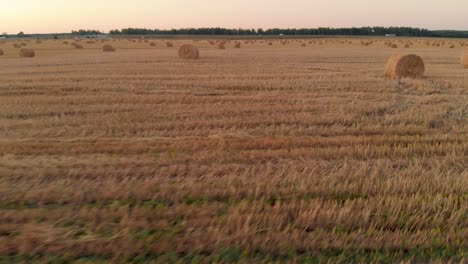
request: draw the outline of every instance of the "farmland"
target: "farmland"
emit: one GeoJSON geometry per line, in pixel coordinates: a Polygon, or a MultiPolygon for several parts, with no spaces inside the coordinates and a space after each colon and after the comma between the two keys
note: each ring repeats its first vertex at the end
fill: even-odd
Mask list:
{"type": "Polygon", "coordinates": [[[234,48],[235,40],[227,41],[223,50],[205,40],[171,40],[175,47],[166,47],[166,40],[154,39],[154,45],[144,41],[121,39],[106,41],[116,48],[115,52],[102,52],[103,43],[80,41],[84,48],[78,49],[60,40],[28,41],[25,46],[35,50],[35,58],[20,58],[12,42],[4,41],[0,45],[5,54],[0,59],[0,261],[113,262],[290,262],[388,262],[409,261],[460,262],[467,260],[468,234],[468,75],[460,64],[460,55],[468,45],[466,40],[386,38],[326,38],[301,40],[239,40],[240,48],[234,48]],[[426,70],[423,79],[386,80],[383,71],[388,58],[396,52],[415,53],[424,59],[426,70]],[[187,42],[200,48],[200,59],[191,61],[178,59],[177,49],[187,42]]]}

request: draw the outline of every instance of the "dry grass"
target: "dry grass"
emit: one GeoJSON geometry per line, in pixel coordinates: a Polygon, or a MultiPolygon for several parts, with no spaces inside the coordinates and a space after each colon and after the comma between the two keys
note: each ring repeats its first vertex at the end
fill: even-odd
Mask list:
{"type": "MultiPolygon", "coordinates": [[[[295,41],[273,40],[243,43],[242,49],[219,50],[207,41],[197,42],[204,57],[192,63],[181,61],[173,50],[161,45],[152,48],[145,42],[121,41],[113,43],[120,53],[109,57],[101,51],[102,43],[91,44],[81,51],[54,41],[29,44],[41,55],[31,60],[20,59],[10,43],[2,44],[6,54],[0,58],[0,253],[0,262],[37,260],[134,262],[138,261],[185,262],[200,260],[207,262],[304,262],[309,261],[338,263],[367,262],[462,262],[466,258],[468,162],[468,90],[463,87],[459,60],[461,49],[433,46],[414,38],[411,50],[423,57],[426,63],[425,80],[402,79],[397,83],[383,79],[382,71],[388,58],[395,51],[388,48],[383,39],[370,39],[372,46],[363,46],[360,39],[331,38],[309,43],[307,50],[295,41]]],[[[187,41],[173,40],[178,47],[187,41]]]]}

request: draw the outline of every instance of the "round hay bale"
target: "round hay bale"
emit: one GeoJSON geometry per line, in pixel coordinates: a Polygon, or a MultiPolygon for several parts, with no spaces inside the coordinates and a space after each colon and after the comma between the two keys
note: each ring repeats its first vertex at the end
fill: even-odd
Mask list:
{"type": "Polygon", "coordinates": [[[424,62],[420,56],[412,54],[406,55],[399,54],[395,54],[389,59],[386,65],[385,70],[385,76],[390,79],[411,78],[417,78],[422,77],[425,71],[425,66],[424,62]]]}
{"type": "Polygon", "coordinates": [[[103,46],[103,49],[102,47],[103,52],[113,52],[117,50],[112,46],[108,44],[107,44],[103,46]]]}
{"type": "Polygon", "coordinates": [[[150,46],[154,46],[153,47],[158,45],[154,42],[152,42],[151,41],[150,46]]]}
{"type": "Polygon", "coordinates": [[[241,48],[241,43],[237,43],[233,46],[236,48],[241,48]]]}
{"type": "Polygon", "coordinates": [[[468,69],[468,51],[466,52],[464,52],[461,57],[461,63],[465,69],[468,69]]]}
{"type": "Polygon", "coordinates": [[[77,49],[83,49],[83,45],[74,43],[70,44],[75,47],[77,49]]]}
{"type": "Polygon", "coordinates": [[[225,46],[223,42],[222,42],[218,44],[218,49],[223,49],[224,51],[225,47],[225,46]]]}
{"type": "Polygon", "coordinates": [[[1,48],[0,51],[0,56],[4,55],[4,52],[1,48]]]}
{"type": "Polygon", "coordinates": [[[170,42],[166,42],[166,47],[170,47],[168,48],[175,46],[170,42]]]}
{"type": "Polygon", "coordinates": [[[64,41],[63,44],[68,45],[70,43],[68,41],[64,41]]]}
{"type": "Polygon", "coordinates": [[[393,44],[389,47],[394,48],[398,48],[398,45],[397,44],[393,44]]]}
{"type": "Polygon", "coordinates": [[[32,49],[22,48],[19,53],[20,57],[30,58],[35,57],[35,51],[32,49]]]}
{"type": "Polygon", "coordinates": [[[21,44],[17,43],[14,43],[13,46],[15,48],[21,48],[21,44]]]}
{"type": "Polygon", "coordinates": [[[178,52],[179,58],[189,60],[195,60],[199,58],[199,49],[196,47],[190,44],[185,44],[180,47],[178,52]]]}

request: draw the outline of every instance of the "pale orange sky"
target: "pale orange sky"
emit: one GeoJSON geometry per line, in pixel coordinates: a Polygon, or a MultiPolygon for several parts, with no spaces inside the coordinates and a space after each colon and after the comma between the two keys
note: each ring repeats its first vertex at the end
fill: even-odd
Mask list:
{"type": "Polygon", "coordinates": [[[304,27],[401,26],[422,27],[432,29],[468,29],[468,0],[394,0],[390,1],[378,0],[251,0],[124,0],[0,0],[1,11],[0,18],[0,32],[15,34],[21,31],[28,33],[44,33],[69,32],[74,29],[98,29],[103,31],[132,27],[158,28],[162,29],[192,27],[267,28],[278,27],[282,28],[295,27],[299,28],[304,27]]]}

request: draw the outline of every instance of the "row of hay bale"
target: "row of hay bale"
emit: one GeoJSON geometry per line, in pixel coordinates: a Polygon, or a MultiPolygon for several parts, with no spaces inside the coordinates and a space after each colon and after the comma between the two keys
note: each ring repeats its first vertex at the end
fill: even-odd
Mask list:
{"type": "MultiPolygon", "coordinates": [[[[420,56],[413,54],[403,55],[405,54],[396,54],[391,56],[386,65],[384,72],[385,77],[390,79],[409,78],[417,78],[422,77],[425,71],[425,64],[423,60],[420,56]]],[[[178,53],[181,59],[189,59],[193,60],[199,58],[199,52],[198,48],[190,44],[186,44],[181,46],[178,53]]],[[[468,52],[461,55],[461,63],[464,68],[468,68],[468,52]]]]}
{"type": "MultiPolygon", "coordinates": [[[[32,49],[25,48],[21,48],[19,51],[19,56],[21,57],[30,58],[35,57],[35,51],[32,49]]],[[[1,48],[0,50],[0,56],[3,56],[5,54],[3,50],[1,48]]]]}
{"type": "MultiPolygon", "coordinates": [[[[29,58],[35,57],[35,49],[21,48],[19,52],[19,55],[20,57],[29,58]]],[[[112,46],[108,44],[107,44],[103,46],[102,50],[105,52],[114,52],[116,49],[112,46]]],[[[82,49],[83,47],[84,46],[74,43],[71,45],[78,49],[82,49]]],[[[3,50],[1,48],[0,50],[0,56],[4,55],[5,54],[3,50]]]]}
{"type": "MultiPolygon", "coordinates": [[[[180,47],[178,53],[180,58],[185,59],[198,59],[199,57],[199,49],[196,47],[190,44],[185,44],[180,47]]],[[[35,52],[33,49],[21,48],[19,53],[20,57],[35,57],[35,52]]],[[[116,51],[116,48],[109,44],[105,44],[102,48],[103,52],[112,52],[116,51]]],[[[78,49],[82,49],[83,47],[82,45],[75,43],[71,43],[72,46],[78,49]]],[[[169,47],[173,47],[173,43],[168,42],[165,44],[169,47]]],[[[0,48],[0,56],[4,55],[4,51],[0,48]]]]}
{"type": "MultiPolygon", "coordinates": [[[[266,44],[278,42],[282,44],[294,43],[295,42],[301,44],[305,42],[309,44],[360,44],[365,46],[374,44],[383,43],[386,45],[393,44],[402,44],[400,45],[409,44],[411,45],[416,44],[420,44],[430,46],[438,46],[455,47],[458,45],[462,47],[464,46],[468,46],[468,42],[460,40],[459,41],[453,40],[439,40],[395,39],[390,40],[388,39],[383,39],[369,38],[371,39],[356,40],[324,39],[314,39],[310,40],[304,39],[288,39],[266,40],[259,39],[243,40],[231,40],[227,39],[211,40],[207,40],[210,45],[214,45],[220,42],[229,43],[233,41],[236,42],[242,41],[246,44],[264,43],[266,44]]],[[[108,42],[117,42],[126,41],[134,43],[150,43],[156,40],[152,39],[117,39],[107,40],[85,39],[75,38],[71,41],[78,42],[84,41],[89,44],[94,44],[99,42],[103,43],[108,42]]],[[[44,42],[50,42],[50,40],[44,40],[38,39],[35,41],[38,45],[44,42]]],[[[32,42],[32,40],[24,40],[20,43],[25,46],[25,43],[32,42]]],[[[60,40],[67,44],[68,40],[60,40]]],[[[202,40],[193,39],[193,41],[198,42],[202,40]]],[[[1,41],[0,40],[0,44],[6,43],[1,41]]],[[[53,41],[59,41],[57,38],[53,41]]]]}
{"type": "MultiPolygon", "coordinates": [[[[425,64],[423,60],[420,56],[413,54],[396,54],[391,56],[386,65],[384,72],[384,76],[390,79],[411,78],[418,78],[422,77],[425,71],[425,64]]],[[[466,69],[468,69],[468,52],[462,53],[460,64],[466,69]]]]}
{"type": "MultiPolygon", "coordinates": [[[[406,55],[400,54],[394,54],[388,61],[385,68],[384,75],[388,78],[392,79],[405,78],[417,78],[422,76],[425,71],[425,66],[424,62],[420,56],[413,54],[406,55]]],[[[199,49],[193,45],[189,44],[185,44],[180,47],[178,51],[179,58],[189,60],[195,60],[199,58],[200,54],[199,49]]],[[[19,53],[20,57],[24,57],[28,58],[35,57],[35,51],[32,49],[22,48],[19,53]]],[[[468,68],[468,51],[461,55],[461,63],[464,68],[468,68]]],[[[111,45],[107,44],[102,47],[103,52],[113,52],[117,50],[111,45]]],[[[218,48],[224,49],[224,42],[218,43],[218,48]]],[[[169,47],[173,47],[173,43],[168,42],[165,44],[169,47]]],[[[72,43],[75,47],[79,48],[80,44],[72,43]]],[[[3,50],[0,49],[0,56],[4,54],[3,50]]],[[[240,47],[240,43],[236,42],[236,46],[240,47]]]]}
{"type": "MultiPolygon", "coordinates": [[[[462,47],[468,44],[462,41],[456,42],[434,41],[410,40],[380,40],[373,39],[369,40],[361,40],[360,44],[363,46],[369,46],[381,43],[388,47],[396,49],[400,47],[409,48],[417,44],[437,46],[449,45],[448,48],[456,48],[455,44],[458,44],[462,47]]],[[[292,40],[284,39],[282,40],[244,40],[244,44],[248,44],[263,43],[271,46],[277,42],[284,45],[292,43],[298,43],[300,46],[305,47],[316,44],[321,45],[334,44],[348,44],[359,43],[347,40],[298,40],[300,39],[292,40]]],[[[226,45],[234,41],[234,48],[240,48],[241,46],[240,40],[208,40],[209,45],[217,45],[217,49],[226,49],[226,45]]],[[[71,45],[75,48],[80,49],[84,47],[79,42],[86,40],[77,39],[73,39],[71,45]]],[[[145,39],[143,40],[127,39],[127,41],[134,42],[143,42],[148,43],[152,46],[157,46],[156,42],[145,39]]],[[[109,40],[87,40],[86,43],[91,45],[100,42],[109,42],[109,40]]],[[[24,42],[12,44],[16,48],[21,48],[27,45],[28,39],[24,42]]],[[[175,46],[172,42],[166,41],[165,45],[170,48],[175,46]]],[[[71,43],[64,39],[63,44],[67,45],[71,43]]],[[[119,42],[122,40],[118,39],[119,40],[110,40],[113,42],[119,42]]],[[[201,40],[193,40],[193,42],[198,42],[201,40]]],[[[42,43],[42,41],[36,41],[36,43],[42,43]]]]}

